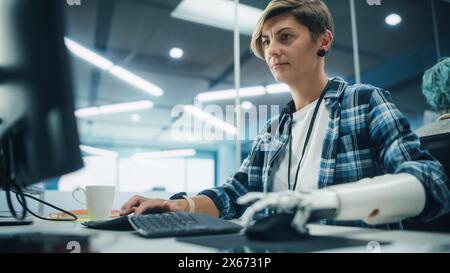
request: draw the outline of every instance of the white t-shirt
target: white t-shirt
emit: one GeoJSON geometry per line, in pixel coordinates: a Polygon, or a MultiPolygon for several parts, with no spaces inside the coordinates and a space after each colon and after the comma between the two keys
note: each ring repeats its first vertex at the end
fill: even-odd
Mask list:
{"type": "MultiPolygon", "coordinates": [[[[320,165],[320,161],[329,118],[329,111],[326,107],[323,100],[318,111],[314,125],[299,172],[296,190],[309,190],[318,188],[318,181],[320,165]]],[[[291,168],[290,172],[291,190],[295,183],[295,177],[299,160],[300,160],[307,133],[318,99],[293,114],[292,140],[291,168]]],[[[288,171],[289,149],[289,141],[284,148],[279,154],[277,159],[275,160],[271,175],[274,192],[288,190],[288,180],[287,175],[288,171]]]]}

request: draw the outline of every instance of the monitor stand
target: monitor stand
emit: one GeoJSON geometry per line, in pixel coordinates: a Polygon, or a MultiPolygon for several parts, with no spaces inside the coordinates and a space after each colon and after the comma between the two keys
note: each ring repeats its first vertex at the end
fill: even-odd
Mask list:
{"type": "Polygon", "coordinates": [[[0,195],[5,194],[6,199],[8,207],[10,212],[10,216],[0,216],[0,226],[10,226],[29,225],[33,223],[33,218],[27,217],[27,207],[25,197],[23,193],[23,189],[21,185],[15,178],[16,177],[14,159],[12,151],[12,142],[9,136],[6,141],[6,148],[3,144],[0,138],[0,153],[1,155],[0,160],[4,161],[0,167],[0,195]],[[18,213],[16,213],[12,200],[12,195],[15,194],[17,198],[17,200],[21,205],[23,210],[20,218],[18,213]]]}

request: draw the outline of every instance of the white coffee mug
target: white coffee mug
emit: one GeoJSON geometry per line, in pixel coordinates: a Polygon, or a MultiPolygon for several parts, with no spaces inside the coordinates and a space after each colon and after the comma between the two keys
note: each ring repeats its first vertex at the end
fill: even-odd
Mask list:
{"type": "Polygon", "coordinates": [[[91,220],[106,220],[110,219],[114,199],[115,191],[115,186],[86,186],[85,189],[81,187],[78,187],[73,190],[72,195],[75,200],[81,204],[86,205],[90,219],[91,220]],[[86,203],[80,200],[75,196],[78,191],[84,192],[86,203]]]}

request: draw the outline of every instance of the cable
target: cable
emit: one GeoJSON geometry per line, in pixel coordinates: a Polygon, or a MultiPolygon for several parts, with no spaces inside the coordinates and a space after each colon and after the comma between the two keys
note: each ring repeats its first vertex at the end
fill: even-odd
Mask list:
{"type": "MultiPolygon", "coordinates": [[[[4,185],[8,207],[12,216],[16,219],[20,221],[24,220],[27,212],[40,219],[50,221],[75,221],[79,218],[72,213],[69,212],[35,197],[24,193],[20,183],[18,183],[14,176],[15,172],[13,153],[12,140],[8,138],[8,148],[9,150],[6,157],[6,160],[1,162],[3,166],[4,165],[2,169],[6,169],[8,173],[12,175],[5,175],[0,171],[0,186],[4,185]],[[54,219],[42,217],[36,214],[29,209],[28,209],[25,196],[32,199],[71,216],[74,219],[54,219]],[[11,192],[16,193],[16,198],[19,203],[22,207],[22,214],[20,218],[18,216],[12,203],[11,196],[11,192]]],[[[0,154],[4,155],[3,154],[3,143],[0,143],[0,154]]]]}
{"type": "Polygon", "coordinates": [[[5,190],[7,202],[10,214],[19,221],[24,221],[27,212],[40,219],[50,221],[74,221],[78,220],[78,217],[72,213],[58,207],[42,200],[33,196],[24,193],[21,187],[12,179],[8,179],[0,173],[0,178],[4,180],[6,186],[5,190]],[[25,196],[26,197],[33,199],[36,201],[46,205],[57,210],[65,213],[74,218],[72,219],[54,219],[42,217],[36,214],[29,209],[27,205],[25,196]],[[15,193],[17,200],[22,207],[22,214],[20,218],[12,203],[11,192],[15,193]]]}
{"type": "Polygon", "coordinates": [[[15,219],[18,219],[17,214],[15,210],[13,205],[12,204],[10,193],[10,190],[8,186],[5,191],[7,202],[8,207],[10,211],[10,212],[15,219]]]}
{"type": "MultiPolygon", "coordinates": [[[[70,212],[56,206],[33,196],[26,194],[22,192],[22,195],[32,199],[43,204],[62,212],[67,214],[74,218],[72,219],[58,219],[46,218],[38,215],[33,212],[25,206],[26,211],[27,211],[34,216],[42,220],[53,221],[65,221],[63,222],[71,221],[75,221],[79,218],[76,215],[70,212]]],[[[21,201],[19,199],[19,194],[15,192],[16,194],[17,201],[23,206],[21,201]]]]}
{"type": "Polygon", "coordinates": [[[27,206],[26,201],[24,197],[24,194],[21,188],[14,180],[8,180],[9,183],[6,184],[7,186],[5,191],[6,193],[7,202],[10,212],[14,218],[20,221],[21,221],[25,219],[27,210],[27,206]],[[18,201],[19,200],[19,196],[21,197],[22,203],[19,201],[22,207],[22,216],[19,218],[12,203],[11,196],[11,192],[12,192],[16,193],[16,197],[18,201]],[[11,190],[11,186],[12,186],[17,189],[18,193],[13,190],[11,190]]]}
{"type": "Polygon", "coordinates": [[[5,176],[1,171],[0,173],[1,185],[5,185],[5,189],[8,207],[12,216],[18,221],[22,221],[26,218],[27,206],[26,201],[23,193],[21,185],[15,179],[15,168],[13,154],[13,149],[11,137],[10,135],[6,140],[7,142],[6,152],[4,151],[5,147],[3,141],[0,145],[0,154],[2,158],[2,166],[1,170],[6,172],[5,176]],[[18,201],[22,207],[22,214],[20,218],[18,216],[12,203],[11,195],[11,191],[16,193],[16,197],[19,201],[19,196],[20,196],[22,202],[18,201]]]}
{"type": "MultiPolygon", "coordinates": [[[[12,216],[19,221],[24,221],[27,212],[40,219],[50,221],[74,221],[78,220],[78,217],[72,213],[49,203],[30,195],[24,193],[21,187],[12,179],[6,179],[7,182],[5,189],[6,197],[9,210],[12,216]],[[46,205],[57,210],[70,215],[74,219],[55,219],[42,217],[36,214],[29,209],[27,205],[25,196],[26,197],[33,199],[36,201],[46,205]],[[11,191],[15,194],[17,200],[22,207],[22,214],[20,218],[16,211],[12,202],[11,195],[11,191]]],[[[0,178],[2,178],[5,180],[4,176],[0,174],[0,178]]]]}

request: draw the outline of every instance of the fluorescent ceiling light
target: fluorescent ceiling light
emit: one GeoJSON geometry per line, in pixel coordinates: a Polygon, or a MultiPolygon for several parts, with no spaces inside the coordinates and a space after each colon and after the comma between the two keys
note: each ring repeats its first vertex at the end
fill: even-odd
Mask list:
{"type": "Polygon", "coordinates": [[[132,114],[130,117],[131,121],[135,122],[136,123],[140,121],[141,120],[141,116],[138,114],[132,114]]]}
{"type": "MultiPolygon", "coordinates": [[[[182,0],[180,3],[171,14],[172,17],[180,19],[194,22],[228,30],[234,30],[235,18],[235,5],[234,1],[224,0],[182,0]]],[[[240,4],[238,6],[238,19],[240,32],[244,34],[251,35],[263,10],[246,5],[240,4]]]]}
{"type": "Polygon", "coordinates": [[[252,108],[253,106],[253,104],[252,103],[248,101],[244,101],[241,105],[241,108],[245,109],[243,110],[248,110],[252,108]]]}
{"type": "Polygon", "coordinates": [[[127,70],[122,67],[114,65],[114,63],[107,59],[99,55],[87,48],[68,38],[64,38],[66,46],[72,53],[86,61],[104,70],[108,71],[115,76],[140,89],[148,93],[153,96],[160,96],[164,93],[162,89],[155,85],[127,70]]]}
{"type": "Polygon", "coordinates": [[[75,115],[79,118],[98,115],[116,113],[134,111],[139,110],[148,109],[153,107],[153,102],[147,100],[139,101],[127,103],[114,104],[95,107],[83,108],[75,111],[75,115]]]}
{"type": "Polygon", "coordinates": [[[112,62],[105,58],[84,47],[72,40],[68,38],[64,38],[67,47],[72,53],[86,61],[104,70],[108,70],[115,65],[112,62]]]}
{"type": "Polygon", "coordinates": [[[79,118],[83,118],[84,117],[100,115],[99,107],[90,107],[88,108],[82,108],[75,111],[75,116],[79,118]]]}
{"type": "Polygon", "coordinates": [[[108,105],[100,106],[99,108],[101,113],[104,114],[114,113],[125,112],[136,110],[148,109],[153,107],[153,103],[151,101],[145,100],[146,101],[141,101],[126,103],[108,105]]]}
{"type": "Polygon", "coordinates": [[[93,147],[84,145],[80,145],[80,150],[86,153],[99,156],[104,156],[117,157],[118,155],[118,153],[113,151],[93,147]]]}
{"type": "Polygon", "coordinates": [[[176,59],[180,59],[183,55],[184,53],[182,49],[178,48],[172,48],[169,53],[172,58],[176,59]]]}
{"type": "Polygon", "coordinates": [[[193,149],[183,149],[181,150],[171,150],[163,151],[145,152],[137,153],[132,156],[132,159],[144,159],[163,158],[184,157],[186,157],[194,156],[197,152],[193,149]]]}
{"type": "Polygon", "coordinates": [[[210,124],[219,129],[231,135],[237,135],[237,128],[230,124],[225,122],[224,121],[217,118],[206,112],[205,112],[198,108],[192,105],[187,105],[185,106],[184,107],[184,111],[192,116],[210,124]]]}
{"type": "Polygon", "coordinates": [[[291,92],[290,91],[290,89],[288,85],[284,84],[274,84],[266,86],[267,93],[270,94],[287,93],[291,92]]]}
{"type": "MultiPolygon", "coordinates": [[[[229,99],[233,99],[235,98],[237,93],[235,89],[230,89],[232,90],[227,90],[210,92],[206,92],[200,93],[197,95],[197,99],[202,102],[208,101],[212,101],[229,99]]],[[[239,96],[242,97],[247,97],[260,96],[265,94],[265,88],[262,86],[254,86],[256,87],[251,87],[243,88],[239,89],[239,96]]]]}
{"type": "Polygon", "coordinates": [[[389,15],[388,15],[385,20],[385,21],[388,25],[395,26],[401,23],[402,19],[400,15],[394,13],[389,15]]]}
{"type": "Polygon", "coordinates": [[[138,88],[139,88],[153,96],[160,96],[163,94],[163,90],[155,85],[132,73],[120,66],[114,66],[109,72],[119,78],[138,88]]]}

